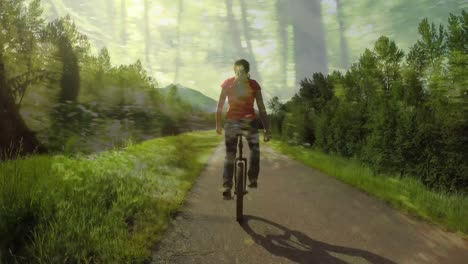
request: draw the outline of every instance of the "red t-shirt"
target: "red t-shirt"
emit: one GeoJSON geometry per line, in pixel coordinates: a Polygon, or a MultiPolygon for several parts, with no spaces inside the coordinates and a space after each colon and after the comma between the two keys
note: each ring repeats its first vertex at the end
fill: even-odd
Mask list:
{"type": "Polygon", "coordinates": [[[236,120],[241,119],[250,119],[252,120],[256,118],[255,112],[254,110],[255,92],[261,90],[261,88],[257,81],[252,79],[248,79],[247,85],[235,85],[235,76],[227,79],[221,84],[221,88],[226,91],[228,99],[228,107],[226,119],[232,119],[236,120]]]}

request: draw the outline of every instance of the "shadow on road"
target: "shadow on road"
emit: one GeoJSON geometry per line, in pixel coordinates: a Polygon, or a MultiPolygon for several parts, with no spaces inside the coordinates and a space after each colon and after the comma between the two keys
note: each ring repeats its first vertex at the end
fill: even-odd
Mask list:
{"type": "Polygon", "coordinates": [[[395,262],[367,251],[358,249],[333,245],[321,242],[313,239],[301,232],[296,230],[291,230],[281,225],[260,217],[245,215],[244,220],[241,226],[251,237],[256,243],[264,248],[273,255],[284,257],[296,263],[312,263],[339,264],[350,263],[340,258],[347,259],[354,259],[358,258],[363,259],[370,263],[379,264],[395,264],[395,262]],[[339,255],[339,258],[333,255],[339,255]]]}

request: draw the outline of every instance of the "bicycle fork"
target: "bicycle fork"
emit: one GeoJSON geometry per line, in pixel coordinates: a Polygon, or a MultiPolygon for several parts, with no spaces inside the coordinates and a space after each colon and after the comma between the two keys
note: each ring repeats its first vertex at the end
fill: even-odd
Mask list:
{"type": "Polygon", "coordinates": [[[243,157],[243,146],[242,135],[237,135],[237,141],[239,149],[239,155],[235,160],[234,165],[235,163],[234,169],[234,173],[235,181],[234,179],[235,186],[234,190],[237,190],[237,185],[239,181],[238,181],[237,177],[242,177],[242,181],[241,182],[242,186],[243,194],[246,194],[247,170],[247,159],[243,157]]]}

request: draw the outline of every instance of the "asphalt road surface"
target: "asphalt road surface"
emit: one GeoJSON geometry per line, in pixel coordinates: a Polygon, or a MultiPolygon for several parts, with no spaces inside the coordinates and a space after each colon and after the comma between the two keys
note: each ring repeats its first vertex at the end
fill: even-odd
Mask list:
{"type": "Polygon", "coordinates": [[[265,145],[261,145],[261,164],[258,189],[250,191],[244,198],[245,222],[241,225],[235,221],[235,200],[223,201],[220,187],[225,153],[224,143],[221,142],[189,194],[185,203],[153,254],[153,263],[198,263],[202,264],[239,263],[384,263],[441,263],[445,264],[468,263],[468,242],[454,234],[443,231],[439,228],[407,216],[393,209],[385,203],[316,170],[312,169],[277,152],[265,145]]]}

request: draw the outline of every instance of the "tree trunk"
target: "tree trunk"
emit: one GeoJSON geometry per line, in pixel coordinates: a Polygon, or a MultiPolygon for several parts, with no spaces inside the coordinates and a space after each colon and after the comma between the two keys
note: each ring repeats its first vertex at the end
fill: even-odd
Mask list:
{"type": "Polygon", "coordinates": [[[229,29],[229,32],[231,36],[231,41],[234,46],[236,58],[234,59],[240,59],[242,58],[248,60],[248,58],[247,54],[243,48],[241,42],[241,35],[239,30],[233,13],[232,6],[232,0],[225,0],[226,7],[227,13],[227,17],[229,29]]]}
{"type": "Polygon", "coordinates": [[[279,40],[280,52],[280,62],[281,84],[284,90],[287,86],[287,79],[288,75],[287,72],[287,68],[289,56],[288,57],[289,43],[287,31],[288,22],[287,9],[287,3],[283,0],[276,0],[276,8],[278,23],[278,30],[280,41],[279,40]]]}
{"type": "Polygon", "coordinates": [[[345,26],[343,13],[342,9],[342,5],[340,1],[340,0],[336,0],[337,12],[338,21],[339,25],[340,37],[341,65],[342,69],[347,69],[349,66],[349,53],[347,40],[345,36],[345,26]]]}
{"type": "Polygon", "coordinates": [[[127,43],[127,27],[126,29],[127,23],[126,4],[126,0],[121,0],[121,35],[121,43],[124,47],[127,43]]]}
{"type": "Polygon", "coordinates": [[[251,65],[251,69],[253,74],[260,83],[261,83],[261,76],[258,70],[257,64],[254,52],[252,47],[251,40],[250,28],[247,19],[247,5],[245,1],[246,0],[240,0],[241,8],[242,20],[242,24],[243,30],[247,45],[248,51],[248,55],[247,60],[249,60],[251,65]]]}
{"type": "Polygon", "coordinates": [[[183,8],[183,0],[179,0],[178,3],[178,7],[177,26],[177,48],[176,52],[175,69],[174,83],[177,83],[179,78],[181,63],[181,48],[180,29],[182,20],[183,8]]]}
{"type": "Polygon", "coordinates": [[[49,17],[50,20],[57,19],[59,16],[59,14],[57,10],[53,1],[52,0],[48,0],[47,2],[49,5],[50,6],[52,15],[50,16],[49,17]]]}
{"type": "Polygon", "coordinates": [[[327,75],[328,71],[327,50],[325,44],[325,35],[322,21],[321,6],[321,0],[297,0],[290,3],[292,10],[291,19],[293,24],[294,38],[294,54],[296,74],[296,86],[305,78],[311,78],[313,73],[320,72],[327,75]]]}
{"type": "Polygon", "coordinates": [[[47,151],[39,142],[36,137],[34,132],[27,127],[19,112],[19,108],[16,104],[7,83],[5,71],[5,66],[3,62],[3,55],[0,50],[0,132],[1,130],[0,139],[0,159],[5,159],[14,158],[18,155],[24,155],[36,151],[41,153],[47,151]]]}
{"type": "Polygon", "coordinates": [[[111,38],[110,41],[114,41],[114,37],[116,36],[115,31],[115,18],[114,1],[112,0],[106,0],[107,18],[107,23],[110,34],[109,34],[111,38]]]}
{"type": "Polygon", "coordinates": [[[149,0],[144,0],[144,15],[145,43],[145,58],[147,67],[151,66],[150,56],[151,52],[151,42],[150,25],[149,14],[150,4],[149,0]]]}
{"type": "Polygon", "coordinates": [[[59,103],[64,103],[68,101],[76,102],[79,94],[80,86],[80,72],[78,59],[74,51],[69,39],[64,38],[60,44],[59,42],[59,52],[62,59],[62,74],[60,82],[61,88],[59,99],[59,103]]]}

